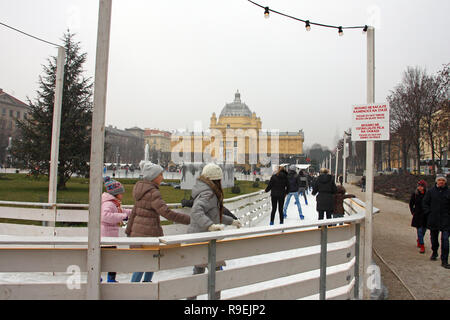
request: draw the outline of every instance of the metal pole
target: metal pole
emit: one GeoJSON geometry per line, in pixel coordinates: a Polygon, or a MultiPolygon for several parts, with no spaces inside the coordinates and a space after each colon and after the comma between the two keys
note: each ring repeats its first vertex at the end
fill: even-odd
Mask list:
{"type": "Polygon", "coordinates": [[[332,171],[331,173],[332,167],[332,155],[330,152],[329,159],[329,172],[331,176],[332,171]]]}
{"type": "MultiPolygon", "coordinates": [[[[63,92],[64,76],[65,54],[65,48],[60,46],[58,49],[58,53],[56,65],[56,84],[54,98],[53,120],[52,127],[52,140],[51,145],[50,168],[49,186],[48,197],[48,203],[55,204],[57,199],[57,186],[58,172],[59,150],[59,146],[61,115],[63,92]]],[[[56,207],[54,204],[52,207],[55,213],[55,221],[49,223],[50,226],[55,226],[56,216],[56,207]]]]}
{"type": "Polygon", "coordinates": [[[88,247],[87,266],[88,274],[86,299],[97,299],[101,299],[100,290],[101,258],[100,243],[100,227],[101,197],[103,181],[102,173],[104,153],[105,119],[109,49],[110,35],[112,0],[99,0],[99,9],[96,60],[93,116],[92,121],[92,132],[90,166],[89,210],[88,235],[88,247]]]}
{"type": "Polygon", "coordinates": [[[215,300],[217,299],[216,294],[216,282],[216,248],[216,240],[214,239],[209,241],[208,248],[208,300],[215,300]]]}
{"type": "MultiPolygon", "coordinates": [[[[363,269],[364,275],[364,282],[363,299],[370,299],[370,295],[371,291],[368,287],[369,274],[368,269],[372,261],[372,222],[373,200],[373,183],[374,147],[374,141],[366,141],[366,185],[365,220],[365,232],[364,255],[363,269]]],[[[374,103],[375,90],[375,83],[374,40],[374,27],[369,27],[367,31],[367,104],[374,103]]]]}
{"type": "Polygon", "coordinates": [[[320,262],[320,278],[319,299],[321,300],[325,300],[326,298],[326,280],[327,258],[327,226],[325,225],[321,227],[321,241],[320,262]]]}

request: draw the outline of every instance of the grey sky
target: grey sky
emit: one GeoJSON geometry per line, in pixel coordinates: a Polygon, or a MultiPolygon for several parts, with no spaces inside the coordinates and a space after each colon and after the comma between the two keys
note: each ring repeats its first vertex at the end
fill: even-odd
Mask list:
{"type": "MultiPolygon", "coordinates": [[[[242,101],[261,118],[263,128],[293,131],[304,129],[306,146],[317,142],[334,148],[336,134],[351,126],[351,105],[366,103],[366,36],[359,30],[345,30],[344,37],[339,37],[336,30],[313,26],[310,32],[305,31],[304,24],[274,14],[264,20],[263,10],[244,0],[196,0],[134,1],[113,0],[110,56],[106,123],[122,128],[134,126],[165,129],[194,128],[194,121],[201,121],[206,130],[212,112],[219,114],[225,104],[233,101],[235,91],[239,89],[242,101]]],[[[314,1],[266,0],[256,2],[296,17],[321,23],[346,26],[370,24],[375,26],[376,58],[376,102],[382,102],[393,87],[401,81],[402,74],[408,65],[425,67],[429,73],[434,73],[450,60],[449,21],[450,0],[416,1],[364,1],[358,0],[336,1],[314,1]]],[[[97,0],[0,0],[0,21],[52,42],[59,42],[67,28],[76,33],[84,52],[88,53],[86,75],[94,77],[98,5],[97,0]]],[[[48,57],[58,53],[55,48],[0,26],[0,88],[20,99],[35,98],[38,78],[48,57]]]]}

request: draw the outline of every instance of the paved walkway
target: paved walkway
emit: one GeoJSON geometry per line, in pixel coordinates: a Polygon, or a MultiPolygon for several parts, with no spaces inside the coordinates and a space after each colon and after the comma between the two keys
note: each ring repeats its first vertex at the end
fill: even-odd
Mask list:
{"type": "MultiPolygon", "coordinates": [[[[431,252],[431,244],[428,230],[425,239],[426,254],[420,254],[416,244],[416,229],[410,226],[412,217],[407,203],[392,199],[380,194],[374,193],[374,206],[381,210],[373,219],[373,236],[374,260],[381,269],[383,284],[388,288],[390,300],[416,299],[423,300],[450,300],[450,270],[442,268],[440,259],[433,261],[429,259],[431,252]]],[[[345,185],[348,193],[355,194],[360,200],[365,201],[365,195],[358,187],[351,185],[345,185]]]]}

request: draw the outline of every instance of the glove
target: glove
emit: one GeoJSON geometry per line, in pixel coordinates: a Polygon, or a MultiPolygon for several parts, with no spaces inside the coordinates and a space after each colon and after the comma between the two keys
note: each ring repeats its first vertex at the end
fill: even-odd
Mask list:
{"type": "Polygon", "coordinates": [[[232,225],[233,226],[237,227],[235,228],[240,228],[242,227],[242,223],[238,220],[233,220],[232,225]]]}
{"type": "Polygon", "coordinates": [[[224,225],[220,224],[212,224],[208,229],[208,231],[220,231],[224,229],[224,225]]]}
{"type": "Polygon", "coordinates": [[[124,218],[123,221],[128,221],[129,217],[128,216],[124,218]]]}

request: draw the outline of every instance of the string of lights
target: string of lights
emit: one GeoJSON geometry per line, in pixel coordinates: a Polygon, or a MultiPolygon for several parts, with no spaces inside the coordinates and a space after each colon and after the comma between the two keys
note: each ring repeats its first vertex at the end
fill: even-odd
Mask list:
{"type": "Polygon", "coordinates": [[[57,47],[60,47],[61,45],[56,44],[40,38],[32,35],[30,34],[15,28],[4,23],[0,22],[0,25],[2,25],[17,32],[21,33],[27,36],[43,42],[57,47]]]}
{"type": "Polygon", "coordinates": [[[308,31],[312,30],[311,29],[311,25],[314,25],[322,27],[339,29],[338,30],[338,34],[342,37],[344,33],[343,30],[346,29],[362,29],[364,33],[365,32],[367,31],[368,27],[367,25],[361,26],[337,26],[318,23],[294,17],[284,13],[271,9],[267,6],[264,6],[257,3],[251,0],[247,0],[251,3],[259,7],[264,9],[264,14],[265,18],[269,18],[271,12],[291,19],[305,23],[305,29],[308,31]]]}

